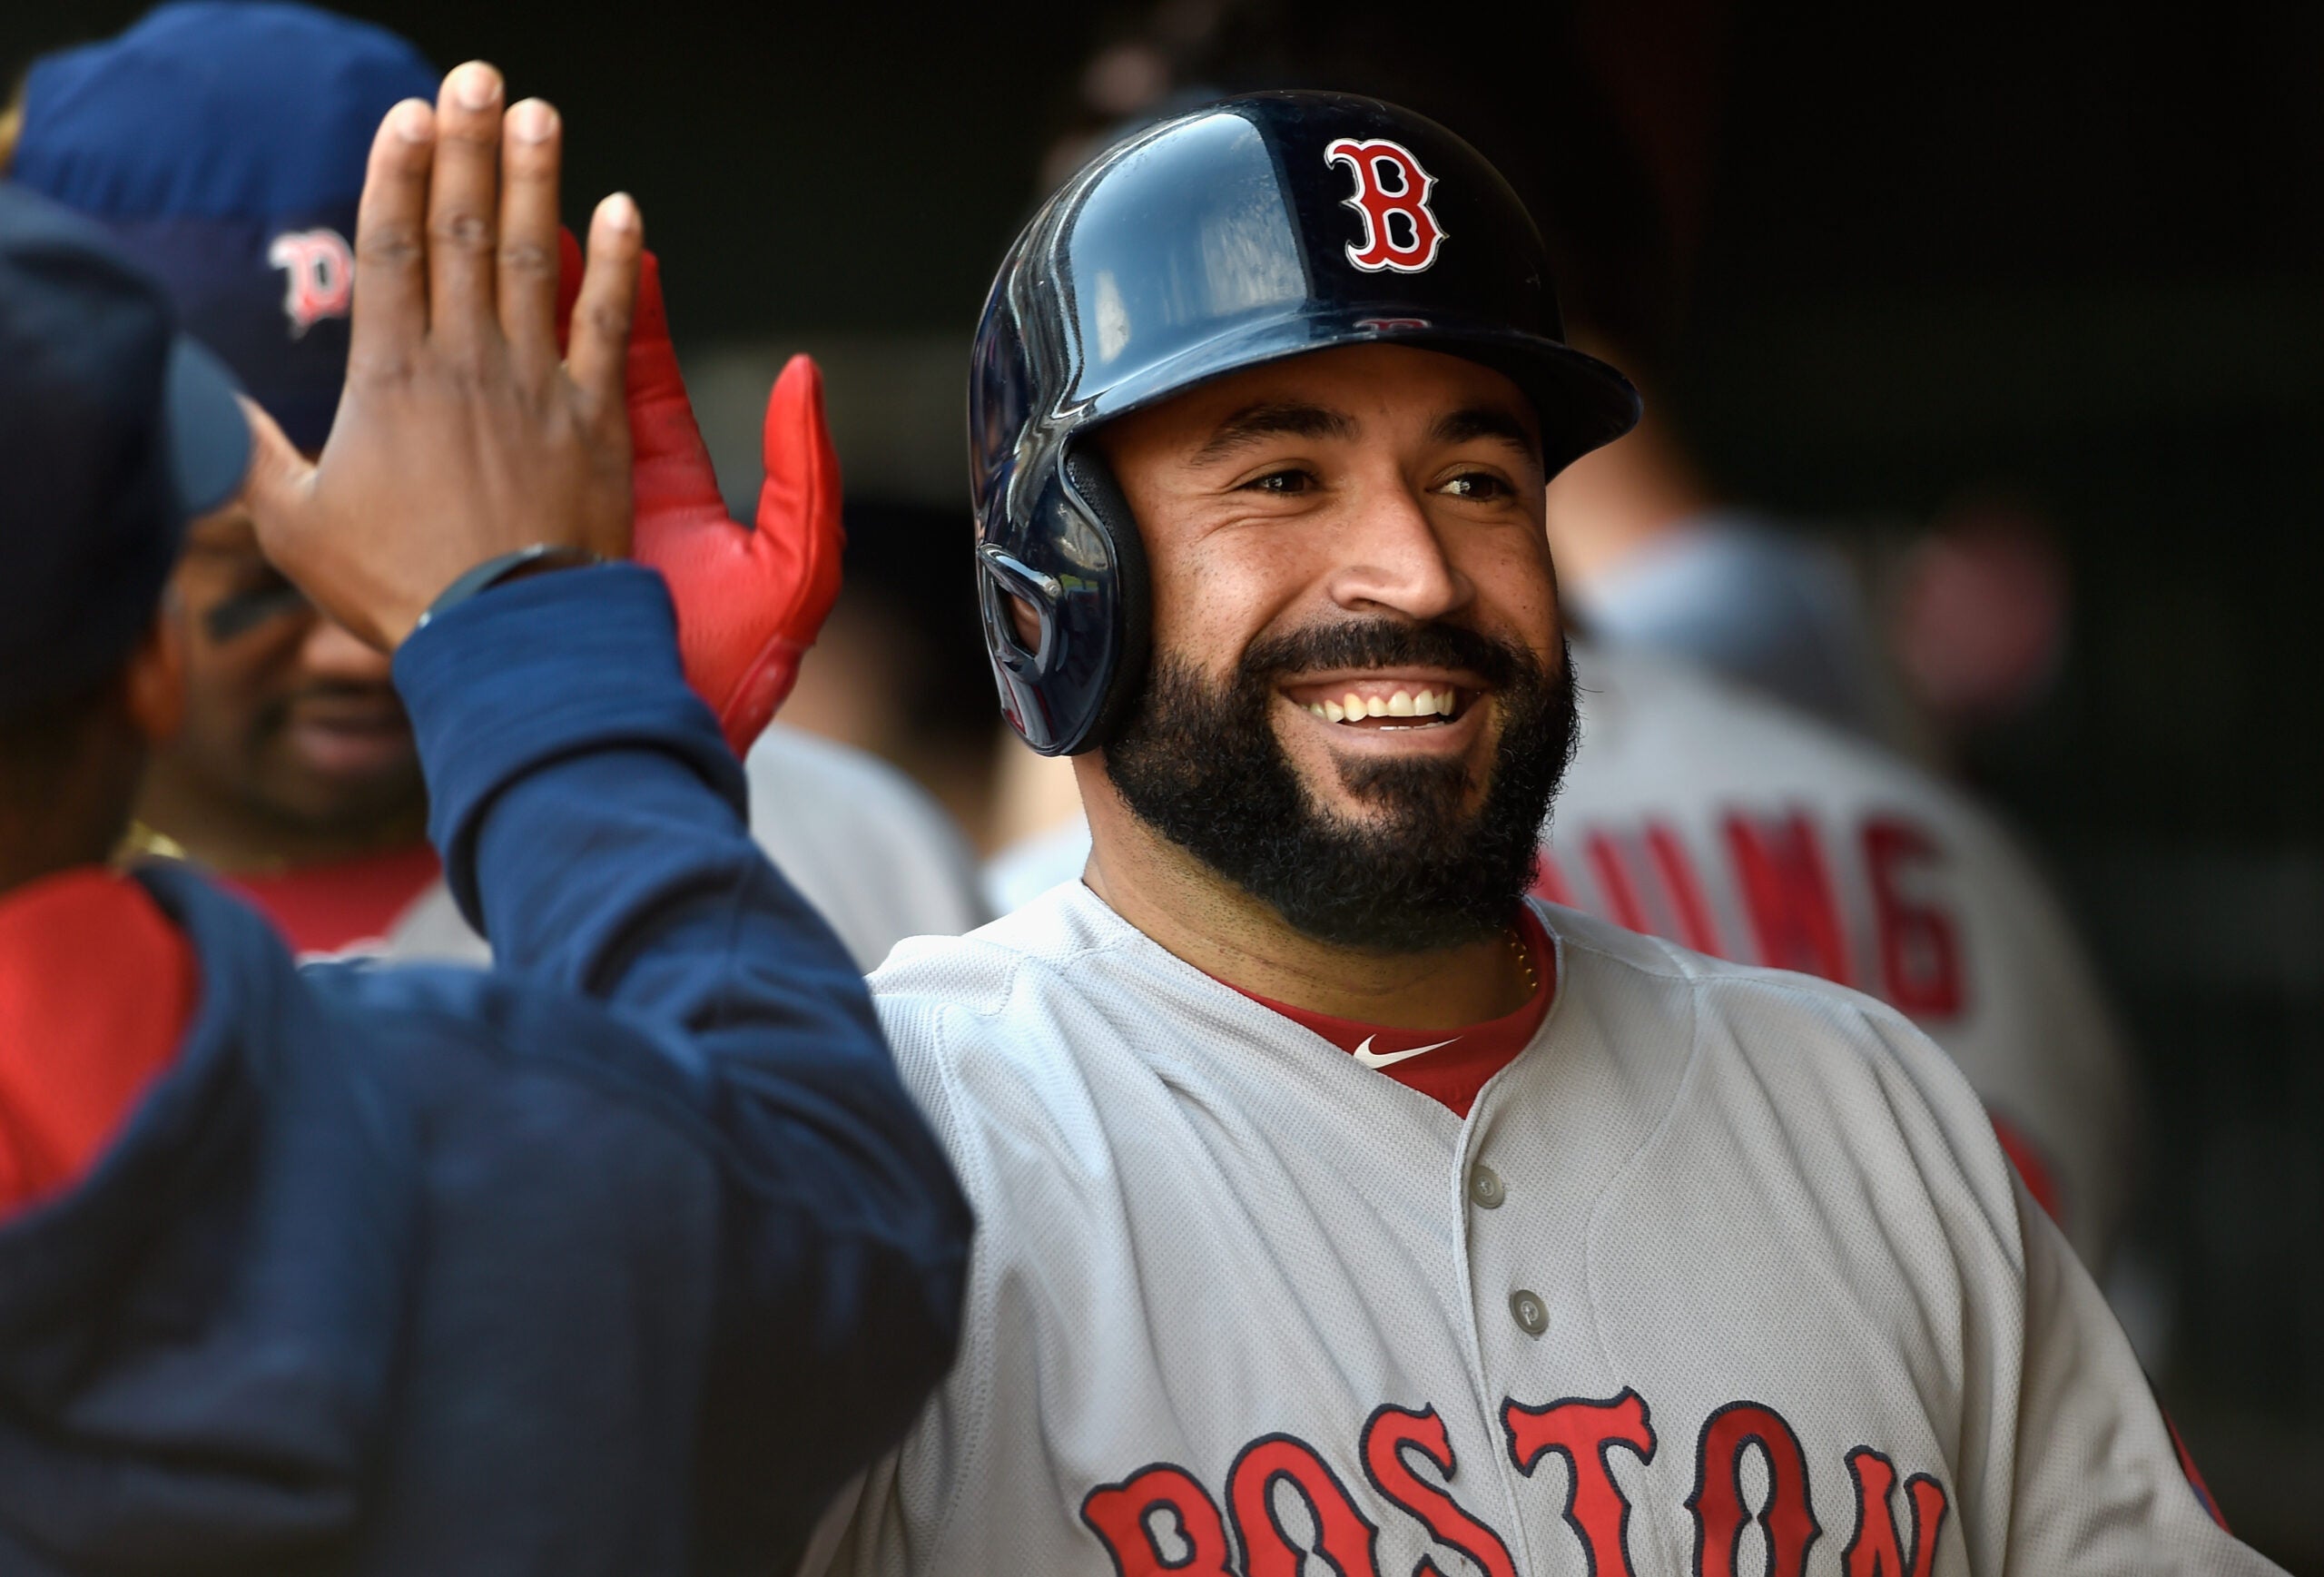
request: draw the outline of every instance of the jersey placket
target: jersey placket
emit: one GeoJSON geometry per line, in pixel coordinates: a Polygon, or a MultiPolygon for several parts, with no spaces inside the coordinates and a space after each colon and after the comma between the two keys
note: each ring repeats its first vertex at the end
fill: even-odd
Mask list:
{"type": "MultiPolygon", "coordinates": [[[[1472,1382],[1506,1497],[1510,1543],[1520,1572],[1598,1571],[1562,1510],[1574,1469],[1539,1440],[1571,1408],[1601,1427],[1651,1428],[1644,1405],[1609,1365],[1590,1294],[1590,1224],[1592,1207],[1658,1114],[1622,1099],[1642,1094],[1616,1071],[1621,1057],[1606,1040],[1589,1002],[1592,961],[1574,958],[1554,926],[1560,998],[1526,1051],[1482,1089],[1463,1127],[1452,1186],[1462,1220],[1463,1265],[1473,1341],[1472,1382]]],[[[1637,1512],[1625,1530],[1630,1570],[1676,1570],[1660,1518],[1646,1504],[1644,1458],[1660,1456],[1616,1444],[1607,1467],[1637,1512]]]]}

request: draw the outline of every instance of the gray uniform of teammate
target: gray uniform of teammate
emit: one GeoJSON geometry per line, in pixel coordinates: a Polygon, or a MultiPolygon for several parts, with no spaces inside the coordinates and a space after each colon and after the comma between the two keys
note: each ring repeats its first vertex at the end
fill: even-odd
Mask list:
{"type": "MultiPolygon", "coordinates": [[[[746,762],[753,835],[789,879],[828,921],[862,969],[875,968],[899,940],[921,934],[959,934],[985,918],[965,842],[940,809],[902,774],[862,752],[776,724],[763,735],[746,762]]],[[[350,950],[409,961],[484,962],[491,951],[462,918],[440,881],[426,890],[377,945],[350,950]]]]}

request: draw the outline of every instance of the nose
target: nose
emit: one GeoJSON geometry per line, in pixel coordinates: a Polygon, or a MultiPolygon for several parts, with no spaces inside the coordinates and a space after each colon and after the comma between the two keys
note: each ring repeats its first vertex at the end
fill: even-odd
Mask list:
{"type": "Polygon", "coordinates": [[[353,685],[383,685],[391,682],[391,658],[366,645],[331,619],[319,614],[313,617],[300,647],[300,662],[313,678],[353,685]]]}
{"type": "Polygon", "coordinates": [[[1373,489],[1349,516],[1334,544],[1339,565],[1329,578],[1330,592],[1336,605],[1352,612],[1374,614],[1387,612],[1423,621],[1442,618],[1466,606],[1475,597],[1475,585],[1451,558],[1420,495],[1402,480],[1373,489]]]}

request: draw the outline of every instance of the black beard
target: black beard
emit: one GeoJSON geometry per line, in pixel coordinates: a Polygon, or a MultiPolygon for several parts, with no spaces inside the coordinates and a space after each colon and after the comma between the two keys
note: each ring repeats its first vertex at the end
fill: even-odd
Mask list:
{"type": "Polygon", "coordinates": [[[1173,655],[1157,655],[1132,724],[1107,748],[1106,773],[1135,815],[1277,912],[1294,929],[1319,941],[1396,954],[1439,950],[1487,937],[1509,924],[1533,878],[1540,830],[1575,744],[1576,715],[1570,660],[1550,674],[1531,653],[1450,624],[1413,626],[1375,620],[1322,627],[1254,644],[1223,687],[1208,684],[1196,666],[1173,655]],[[1342,763],[1342,785],[1382,814],[1357,823],[1318,805],[1303,788],[1269,720],[1282,677],[1332,668],[1392,669],[1418,666],[1470,669],[1492,686],[1502,725],[1482,802],[1472,813],[1462,809],[1473,786],[1465,763],[1431,758],[1342,763]]]}

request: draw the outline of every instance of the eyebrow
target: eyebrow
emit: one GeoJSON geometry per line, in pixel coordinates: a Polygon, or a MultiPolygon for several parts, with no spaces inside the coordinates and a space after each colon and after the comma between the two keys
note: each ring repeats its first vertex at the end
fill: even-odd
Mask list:
{"type": "Polygon", "coordinates": [[[1455,445],[1482,439],[1499,439],[1512,446],[1539,463],[1543,456],[1541,442],[1516,413],[1497,405],[1463,408],[1443,416],[1432,428],[1431,438],[1438,443],[1455,445]]]}
{"type": "Polygon", "coordinates": [[[1208,465],[1265,439],[1283,436],[1345,439],[1355,437],[1356,423],[1346,412],[1305,402],[1277,401],[1250,405],[1227,417],[1192,458],[1193,465],[1208,465]]]}

